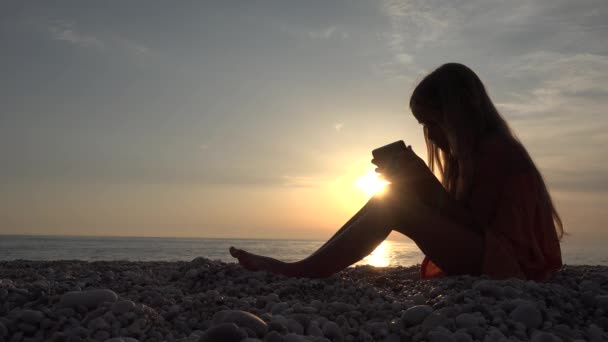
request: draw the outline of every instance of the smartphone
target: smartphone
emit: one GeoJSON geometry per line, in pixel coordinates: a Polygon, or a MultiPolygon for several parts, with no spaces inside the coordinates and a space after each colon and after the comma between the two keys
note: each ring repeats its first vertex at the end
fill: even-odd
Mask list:
{"type": "Polygon", "coordinates": [[[403,140],[397,141],[373,150],[372,155],[378,162],[382,162],[390,160],[399,152],[407,150],[406,145],[403,140]]]}

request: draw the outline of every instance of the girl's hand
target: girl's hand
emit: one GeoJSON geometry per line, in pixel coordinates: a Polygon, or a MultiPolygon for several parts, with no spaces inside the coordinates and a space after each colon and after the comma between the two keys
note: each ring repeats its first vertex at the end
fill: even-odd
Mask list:
{"type": "Polygon", "coordinates": [[[445,191],[443,187],[433,173],[429,169],[424,161],[414,153],[409,145],[407,150],[403,151],[398,154],[390,161],[381,163],[373,158],[372,163],[378,166],[376,172],[382,174],[383,177],[397,188],[412,190],[426,203],[434,207],[440,202],[440,198],[444,195],[445,191]]]}
{"type": "Polygon", "coordinates": [[[375,159],[372,159],[372,163],[379,167],[374,170],[378,173],[382,174],[385,179],[393,184],[411,183],[430,178],[430,177],[435,178],[423,160],[416,155],[409,145],[406,150],[401,152],[394,156],[392,160],[383,161],[381,162],[375,159]]]}

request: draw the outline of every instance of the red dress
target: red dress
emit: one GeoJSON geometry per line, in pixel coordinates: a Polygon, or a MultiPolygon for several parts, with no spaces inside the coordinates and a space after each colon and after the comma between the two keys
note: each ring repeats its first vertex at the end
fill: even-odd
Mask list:
{"type": "MultiPolygon", "coordinates": [[[[512,277],[540,281],[546,281],[562,267],[561,250],[554,224],[551,210],[540,198],[542,187],[534,173],[531,165],[526,159],[522,147],[514,143],[491,138],[484,143],[478,154],[475,170],[475,176],[469,204],[477,223],[484,228],[484,250],[481,273],[497,279],[512,277]]],[[[445,275],[443,271],[426,256],[421,267],[421,278],[427,279],[445,275]]]]}

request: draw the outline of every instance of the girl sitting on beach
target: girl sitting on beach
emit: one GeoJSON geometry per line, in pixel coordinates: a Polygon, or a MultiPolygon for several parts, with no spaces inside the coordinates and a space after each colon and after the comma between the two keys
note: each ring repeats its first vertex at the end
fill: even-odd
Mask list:
{"type": "Polygon", "coordinates": [[[409,147],[393,159],[389,166],[372,159],[378,171],[391,183],[385,193],[371,198],[338,232],[313,254],[303,260],[288,263],[231,247],[229,252],[248,270],[262,270],[294,277],[327,277],[357,262],[369,254],[394,230],[411,238],[426,256],[421,265],[421,277],[427,279],[443,275],[482,274],[495,278],[515,277],[546,282],[562,265],[559,240],[563,234],[563,226],[541,175],[527,152],[496,109],[478,76],[463,64],[449,63],[441,66],[424,78],[416,87],[410,99],[410,110],[423,127],[428,153],[428,167],[409,147]],[[436,170],[441,182],[433,175],[436,170]]]}

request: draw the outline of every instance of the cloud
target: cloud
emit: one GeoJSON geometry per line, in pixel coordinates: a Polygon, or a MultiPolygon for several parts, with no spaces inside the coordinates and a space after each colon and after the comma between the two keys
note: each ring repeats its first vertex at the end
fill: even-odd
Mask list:
{"type": "Polygon", "coordinates": [[[113,40],[116,45],[133,54],[138,55],[144,55],[150,53],[151,51],[149,48],[141,44],[132,41],[126,38],[122,37],[113,37],[113,40]]]}
{"type": "Polygon", "coordinates": [[[574,115],[572,119],[581,122],[589,121],[580,119],[601,115],[605,112],[608,95],[608,73],[597,71],[602,70],[608,70],[608,56],[589,54],[569,54],[546,51],[536,51],[517,58],[513,58],[511,63],[504,65],[501,70],[505,78],[513,82],[524,83],[528,85],[520,90],[515,90],[510,93],[513,100],[497,104],[515,119],[530,119],[548,116],[555,117],[560,115],[567,117],[574,115]],[[584,113],[579,110],[585,108],[584,113]]]}
{"type": "Polygon", "coordinates": [[[347,30],[340,26],[330,26],[325,28],[319,29],[312,29],[295,27],[284,25],[280,26],[280,30],[290,35],[302,38],[306,38],[314,40],[320,40],[343,39],[348,39],[350,36],[347,30]]]}
{"type": "Polygon", "coordinates": [[[345,39],[349,37],[349,33],[342,28],[335,26],[331,26],[321,30],[314,30],[308,31],[309,37],[313,39],[325,39],[338,38],[345,39]]]}
{"type": "MultiPolygon", "coordinates": [[[[460,0],[447,1],[399,0],[384,0],[380,6],[380,11],[387,17],[390,27],[382,36],[396,63],[392,65],[384,65],[393,72],[415,74],[447,61],[462,61],[468,65],[477,65],[497,68],[509,62],[512,57],[526,55],[541,49],[561,53],[583,52],[599,55],[608,55],[608,45],[597,43],[603,41],[608,29],[604,19],[608,14],[608,5],[600,1],[587,1],[575,4],[564,0],[537,1],[533,2],[517,0],[507,2],[494,0],[487,1],[477,0],[466,1],[460,0]],[[418,63],[413,67],[405,68],[398,63],[400,54],[413,55],[418,63]]],[[[406,58],[405,63],[411,62],[406,58]]]]}
{"type": "Polygon", "coordinates": [[[396,53],[403,53],[408,47],[405,42],[415,41],[415,47],[420,47],[428,42],[436,41],[450,28],[450,21],[456,17],[456,12],[453,7],[447,4],[441,6],[431,7],[428,2],[414,1],[387,0],[383,2],[383,11],[390,19],[392,29],[389,45],[396,53]]]}
{"type": "Polygon", "coordinates": [[[102,48],[106,45],[102,40],[97,37],[79,32],[74,29],[72,24],[64,22],[59,22],[49,27],[49,30],[52,35],[52,38],[56,40],[63,41],[86,48],[102,48]]]}
{"type": "Polygon", "coordinates": [[[339,132],[343,129],[344,125],[344,123],[336,123],[334,126],[335,130],[338,132],[339,132]]]}
{"type": "Polygon", "coordinates": [[[89,33],[85,33],[78,29],[75,24],[64,21],[55,21],[47,28],[51,35],[52,39],[65,42],[84,48],[103,49],[121,51],[135,57],[139,57],[148,54],[152,51],[147,47],[122,36],[118,35],[94,35],[89,33]]]}
{"type": "Polygon", "coordinates": [[[500,70],[508,82],[526,85],[518,89],[512,90],[508,100],[498,102],[497,107],[515,128],[517,133],[522,136],[541,167],[550,184],[559,190],[570,191],[608,191],[608,161],[599,157],[608,154],[608,122],[605,118],[605,109],[608,104],[608,73],[599,71],[608,70],[608,56],[585,53],[568,54],[549,51],[536,51],[514,59],[500,70]]]}
{"type": "Polygon", "coordinates": [[[409,54],[405,53],[400,53],[396,55],[396,60],[400,63],[405,64],[409,64],[413,62],[413,56],[409,54]]]}

